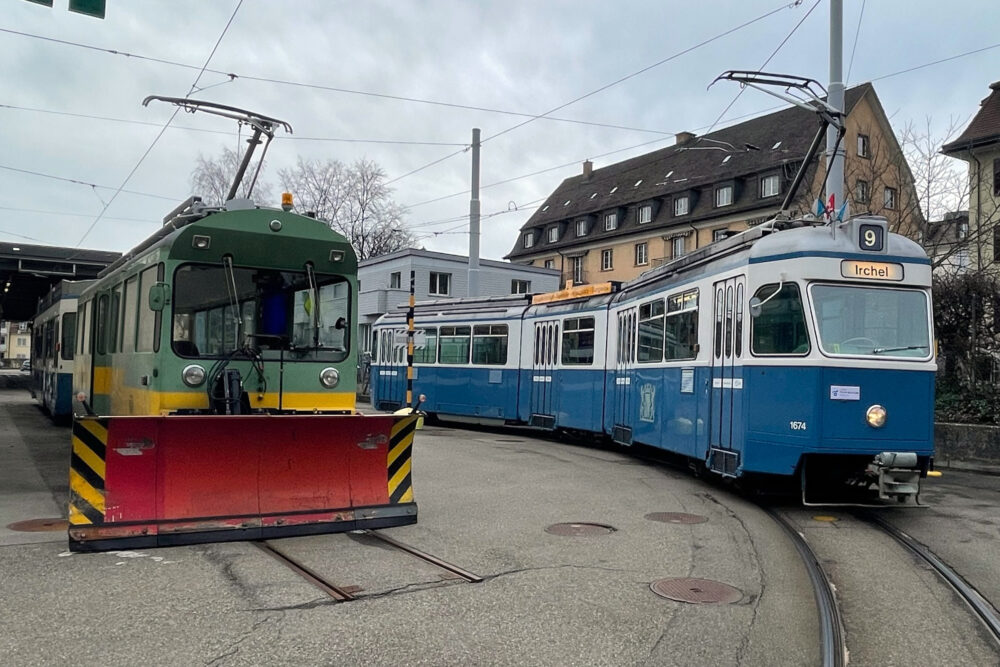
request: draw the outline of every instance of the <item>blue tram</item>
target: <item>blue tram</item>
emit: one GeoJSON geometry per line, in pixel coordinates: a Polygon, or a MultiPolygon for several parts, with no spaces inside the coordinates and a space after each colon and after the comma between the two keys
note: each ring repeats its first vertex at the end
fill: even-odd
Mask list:
{"type": "MultiPolygon", "coordinates": [[[[658,267],[623,285],[579,286],[551,294],[419,303],[415,312],[414,390],[427,396],[422,408],[438,418],[532,425],[539,428],[599,433],[623,445],[644,444],[682,455],[725,477],[797,480],[806,503],[854,502],[872,495],[902,501],[918,496],[920,479],[932,467],[935,354],[932,335],[931,264],[920,245],[889,231],[885,218],[863,216],[832,224],[806,220],[769,222],[658,267]]],[[[372,372],[374,405],[385,410],[400,406],[405,394],[405,314],[388,314],[376,326],[372,372]]]]}
{"type": "Polygon", "coordinates": [[[83,289],[93,281],[68,281],[64,280],[52,287],[48,294],[40,299],[38,310],[33,320],[33,337],[31,349],[31,365],[32,369],[31,392],[43,409],[55,420],[68,420],[72,414],[72,382],[74,363],[77,301],[83,289]]]}

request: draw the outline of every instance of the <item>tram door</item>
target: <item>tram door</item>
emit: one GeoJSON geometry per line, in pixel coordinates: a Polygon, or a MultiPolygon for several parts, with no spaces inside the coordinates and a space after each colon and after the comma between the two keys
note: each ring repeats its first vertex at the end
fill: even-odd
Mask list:
{"type": "Polygon", "coordinates": [[[619,444],[630,445],[632,441],[632,424],[634,419],[636,396],[632,389],[633,371],[635,360],[637,317],[637,308],[634,307],[617,312],[617,342],[615,356],[615,371],[613,377],[614,386],[611,391],[612,402],[611,409],[611,429],[612,439],[619,444]]]}
{"type": "Polygon", "coordinates": [[[383,329],[380,333],[377,357],[376,368],[372,368],[370,381],[373,387],[378,389],[376,393],[379,399],[378,409],[395,409],[401,407],[405,402],[407,365],[406,360],[406,331],[402,329],[383,329]]]}
{"type": "Polygon", "coordinates": [[[713,344],[711,354],[710,418],[708,463],[710,468],[727,476],[735,475],[740,463],[743,441],[742,407],[743,393],[742,357],[743,353],[744,303],[745,276],[738,276],[714,284],[713,297],[713,344]]]}
{"type": "Polygon", "coordinates": [[[555,379],[556,362],[558,358],[559,324],[557,320],[538,321],[534,324],[531,377],[531,394],[529,423],[533,426],[552,429],[555,425],[555,393],[557,385],[555,379]]]}

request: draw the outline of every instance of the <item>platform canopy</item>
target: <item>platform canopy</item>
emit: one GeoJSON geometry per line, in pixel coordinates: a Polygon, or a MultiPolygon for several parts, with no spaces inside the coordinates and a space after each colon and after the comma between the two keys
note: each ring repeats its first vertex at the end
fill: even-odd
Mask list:
{"type": "Polygon", "coordinates": [[[84,280],[96,278],[99,272],[120,257],[121,253],[87,249],[0,242],[0,319],[12,321],[26,321],[31,319],[36,311],[39,298],[46,294],[50,288],[61,280],[84,280]]]}

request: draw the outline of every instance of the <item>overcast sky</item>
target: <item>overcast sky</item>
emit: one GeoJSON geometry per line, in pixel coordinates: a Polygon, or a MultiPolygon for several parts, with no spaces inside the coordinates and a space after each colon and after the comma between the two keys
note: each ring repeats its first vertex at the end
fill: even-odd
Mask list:
{"type": "MultiPolygon", "coordinates": [[[[707,85],[725,69],[759,69],[778,48],[766,69],[828,81],[829,0],[805,0],[797,6],[773,0],[559,0],[382,0],[108,0],[105,20],[70,13],[64,0],[49,8],[24,0],[0,0],[0,240],[126,251],[154,231],[166,213],[190,194],[190,173],[199,155],[210,157],[238,144],[235,122],[207,115],[180,114],[149,151],[174,108],[163,103],[140,106],[146,95],[186,96],[207,61],[194,97],[246,108],[288,121],[295,131],[271,145],[264,178],[277,183],[277,170],[294,165],[297,158],[377,161],[386,171],[397,202],[408,208],[406,221],[426,249],[466,254],[471,153],[461,152],[475,126],[482,129],[482,257],[499,259],[512,249],[518,229],[542,200],[589,157],[599,167],[673,143],[673,132],[716,129],[775,108],[775,99],[750,89],[719,119],[740,89],[730,82],[707,85]],[[650,69],[550,114],[561,120],[539,119],[511,128],[646,68],[650,69]],[[134,168],[133,175],[101,219],[96,218],[134,168]]],[[[931,116],[936,133],[943,133],[952,118],[964,126],[1000,75],[1000,4],[994,0],[844,0],[844,70],[849,86],[871,80],[896,130],[931,116]],[[903,71],[976,50],[982,51],[908,72],[903,71]]]]}

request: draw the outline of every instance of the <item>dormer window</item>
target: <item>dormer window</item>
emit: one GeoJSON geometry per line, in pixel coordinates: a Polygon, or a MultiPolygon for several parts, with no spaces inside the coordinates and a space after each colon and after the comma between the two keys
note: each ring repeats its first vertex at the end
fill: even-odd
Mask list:
{"type": "Polygon", "coordinates": [[[549,205],[547,203],[546,205],[542,207],[541,211],[544,212],[545,212],[549,209],[549,205]]]}
{"type": "Polygon", "coordinates": [[[552,227],[548,228],[548,243],[557,243],[559,235],[559,231],[557,225],[552,227]]]}
{"type": "Polygon", "coordinates": [[[590,197],[591,201],[592,200],[597,197],[598,193],[596,192],[594,192],[590,197]]]}
{"type": "Polygon", "coordinates": [[[587,219],[576,220],[576,236],[581,237],[586,235],[588,230],[587,219]]]}
{"type": "Polygon", "coordinates": [[[615,186],[610,190],[609,194],[613,194],[617,191],[618,187],[619,186],[615,186]]]}
{"type": "Polygon", "coordinates": [[[524,234],[523,241],[523,248],[531,248],[534,244],[534,231],[529,231],[524,234]]]}
{"type": "Polygon", "coordinates": [[[674,171],[675,170],[671,170],[663,177],[666,179],[668,179],[673,175],[674,171]]]}
{"type": "Polygon", "coordinates": [[[723,160],[722,163],[724,164],[728,162],[731,159],[732,155],[726,155],[723,160]]]}
{"type": "Polygon", "coordinates": [[[733,204],[733,185],[720,186],[715,191],[715,204],[716,208],[728,206],[733,204]]]}
{"type": "Polygon", "coordinates": [[[650,222],[652,218],[652,205],[647,204],[639,207],[637,216],[638,224],[645,224],[650,222]]]}
{"type": "Polygon", "coordinates": [[[674,198],[674,216],[681,216],[689,214],[689,196],[682,196],[674,198]]]}
{"type": "Polygon", "coordinates": [[[766,198],[780,194],[780,182],[778,174],[772,174],[761,177],[760,184],[760,198],[766,198]]]}
{"type": "Polygon", "coordinates": [[[616,229],[618,225],[618,217],[616,212],[614,213],[609,213],[604,216],[604,225],[605,231],[611,231],[616,229]]]}
{"type": "Polygon", "coordinates": [[[781,146],[782,142],[783,141],[778,141],[772,146],[772,150],[776,150],[781,146]]]}
{"type": "Polygon", "coordinates": [[[563,205],[564,207],[569,205],[571,202],[571,200],[566,200],[563,205]]]}
{"type": "Polygon", "coordinates": [[[643,181],[643,179],[640,179],[636,181],[633,187],[638,187],[643,181]]]}

